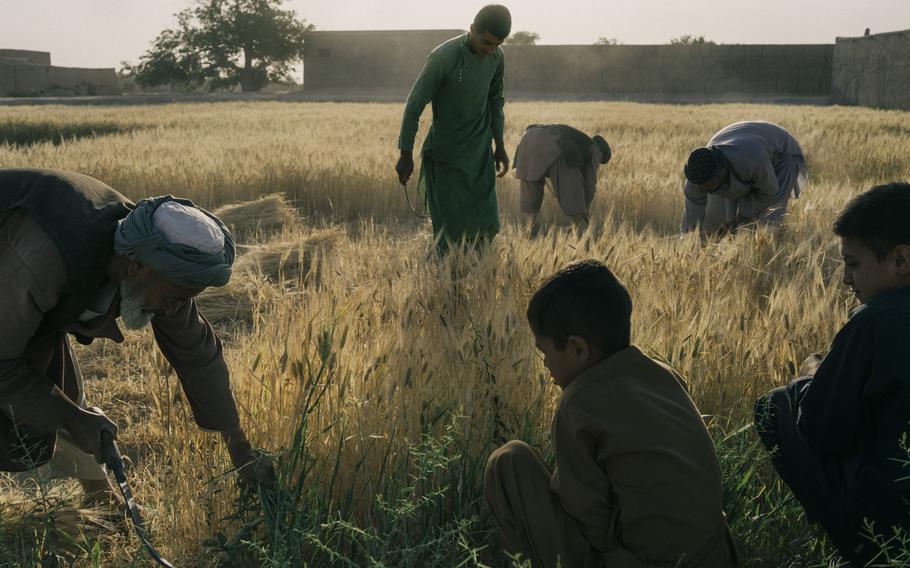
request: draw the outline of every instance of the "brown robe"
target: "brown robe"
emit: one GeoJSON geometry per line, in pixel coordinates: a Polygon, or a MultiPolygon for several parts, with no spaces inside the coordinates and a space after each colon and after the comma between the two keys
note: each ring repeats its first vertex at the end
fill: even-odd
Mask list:
{"type": "Polygon", "coordinates": [[[506,548],[530,557],[535,567],[556,566],[558,556],[563,566],[644,567],[668,566],[718,568],[733,566],[735,553],[728,539],[722,508],[722,478],[713,442],[680,377],[669,368],[649,358],[634,347],[626,348],[583,372],[566,387],[559,402],[551,431],[558,468],[551,476],[541,459],[525,444],[513,442],[496,451],[488,462],[484,490],[502,531],[506,548]]]}
{"type": "MultiPolygon", "coordinates": [[[[86,322],[75,322],[57,332],[40,336],[36,334],[44,314],[56,305],[66,281],[66,271],[63,259],[48,235],[24,211],[15,210],[0,213],[0,373],[0,470],[19,471],[30,469],[49,460],[57,432],[75,415],[81,395],[78,366],[68,345],[67,333],[77,334],[84,340],[107,338],[119,343],[123,337],[115,321],[119,314],[119,293],[114,299],[106,313],[86,322]]],[[[198,312],[194,301],[184,303],[172,316],[156,315],[151,323],[158,346],[174,368],[200,427],[207,430],[224,431],[239,427],[239,420],[220,341],[208,322],[198,312]]]]}

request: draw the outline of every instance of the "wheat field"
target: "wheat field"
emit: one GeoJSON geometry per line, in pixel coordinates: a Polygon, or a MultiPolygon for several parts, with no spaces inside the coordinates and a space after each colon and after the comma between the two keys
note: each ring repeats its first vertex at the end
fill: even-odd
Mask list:
{"type": "MultiPolygon", "coordinates": [[[[122,346],[103,341],[78,349],[89,402],[104,409],[120,427],[120,446],[130,459],[128,474],[160,550],[178,566],[506,566],[480,493],[483,463],[498,443],[521,437],[549,456],[549,424],[559,392],[549,380],[523,317],[527,301],[542,279],[572,260],[592,257],[605,261],[628,286],[634,303],[633,339],[645,352],[676,367],[689,380],[690,394],[710,420],[724,471],[728,515],[745,566],[824,566],[830,550],[770,470],[748,425],[753,401],[760,394],[791,379],[805,355],[824,350],[855,304],[840,284],[839,253],[829,225],[849,197],[878,183],[910,178],[910,113],[851,108],[741,105],[670,106],[627,103],[518,102],[506,105],[506,142],[511,156],[525,124],[560,121],[606,137],[615,157],[601,172],[589,230],[582,238],[570,231],[548,195],[544,213],[551,230],[535,240],[526,237],[518,211],[518,183],[511,175],[497,182],[504,229],[487,254],[461,253],[435,258],[428,223],[412,216],[393,171],[401,105],[341,103],[235,103],[123,107],[8,107],[0,118],[0,165],[57,168],[90,174],[132,198],[171,193],[212,209],[280,193],[240,221],[238,270],[228,288],[209,291],[198,300],[224,339],[241,419],[254,443],[274,454],[284,489],[273,496],[241,495],[218,436],[197,430],[176,378],[145,331],[128,333],[122,346]],[[689,150],[730,122],[752,119],[776,121],[797,136],[808,158],[811,184],[792,206],[781,233],[748,230],[714,242],[676,234],[681,213],[682,165],[689,150]]],[[[3,481],[0,503],[0,563],[35,566],[55,554],[60,565],[149,565],[137,540],[125,530],[74,517],[74,482],[26,482],[17,476],[3,481]]]]}

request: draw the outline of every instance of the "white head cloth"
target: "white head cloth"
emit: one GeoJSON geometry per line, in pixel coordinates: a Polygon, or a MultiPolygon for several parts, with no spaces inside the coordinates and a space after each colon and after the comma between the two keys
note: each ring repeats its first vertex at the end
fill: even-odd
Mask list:
{"type": "Polygon", "coordinates": [[[207,254],[217,254],[223,250],[225,241],[223,231],[215,222],[197,208],[188,207],[175,201],[169,201],[159,206],[154,212],[152,220],[154,228],[170,243],[185,246],[207,254]]]}

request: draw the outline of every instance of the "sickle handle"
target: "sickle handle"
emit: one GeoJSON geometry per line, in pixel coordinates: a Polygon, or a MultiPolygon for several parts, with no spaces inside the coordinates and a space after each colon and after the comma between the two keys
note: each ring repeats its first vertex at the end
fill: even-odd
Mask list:
{"type": "Polygon", "coordinates": [[[102,430],[101,435],[101,450],[103,459],[105,464],[113,473],[118,482],[122,482],[126,480],[124,466],[120,452],[112,433],[107,430],[102,430]]]}

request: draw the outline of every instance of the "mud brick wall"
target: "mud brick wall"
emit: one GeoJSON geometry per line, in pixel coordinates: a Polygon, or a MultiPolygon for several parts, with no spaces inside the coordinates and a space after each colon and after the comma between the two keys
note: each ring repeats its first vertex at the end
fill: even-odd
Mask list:
{"type": "MultiPolygon", "coordinates": [[[[831,91],[831,70],[834,45],[702,45],[680,46],[658,45],[542,45],[538,46],[504,46],[506,57],[506,96],[594,98],[616,97],[633,98],[637,95],[678,95],[682,98],[729,94],[828,97],[831,91]]],[[[304,70],[304,90],[386,95],[406,95],[423,65],[427,54],[438,44],[464,32],[460,30],[433,30],[427,31],[318,31],[307,34],[304,70]]]]}
{"type": "Polygon", "coordinates": [[[32,64],[37,65],[51,65],[51,54],[48,52],[43,52],[26,50],[6,49],[0,49],[0,63],[4,60],[11,60],[11,62],[32,64]]]}
{"type": "Polygon", "coordinates": [[[837,38],[834,50],[832,89],[832,101],[840,104],[858,105],[894,109],[910,109],[910,30],[853,38],[837,38]]]}
{"type": "Polygon", "coordinates": [[[117,75],[114,69],[91,69],[60,67],[23,63],[10,63],[0,60],[0,97],[54,95],[117,95],[123,92],[117,75]]]}
{"type": "Polygon", "coordinates": [[[506,91],[512,93],[529,93],[591,96],[634,94],[677,94],[710,95],[741,94],[827,96],[831,88],[832,45],[673,45],[543,46],[506,46],[506,91]]]}
{"type": "Polygon", "coordinates": [[[410,31],[318,31],[308,33],[305,40],[304,87],[306,91],[336,91],[340,93],[369,93],[406,96],[423,66],[429,52],[438,45],[465,32],[461,30],[442,30],[410,31]]]}

